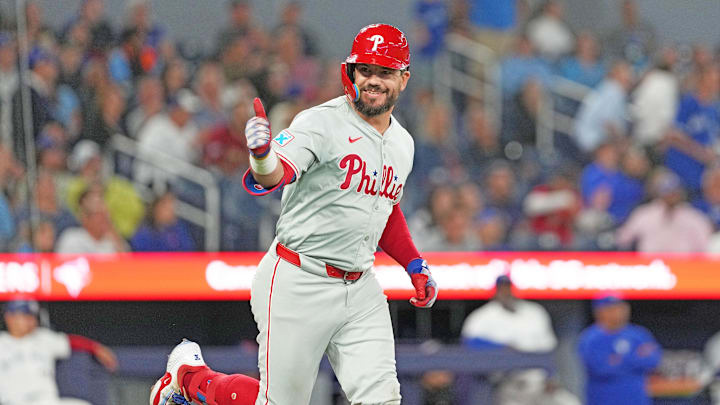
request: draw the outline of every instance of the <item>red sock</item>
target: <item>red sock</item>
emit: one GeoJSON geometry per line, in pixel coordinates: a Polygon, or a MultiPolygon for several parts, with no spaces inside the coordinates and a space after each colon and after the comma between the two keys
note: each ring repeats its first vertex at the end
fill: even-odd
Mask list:
{"type": "Polygon", "coordinates": [[[259,381],[253,378],[239,374],[228,375],[216,372],[208,368],[197,371],[189,371],[183,376],[182,381],[183,386],[192,399],[212,405],[254,405],[259,389],[259,381]]]}

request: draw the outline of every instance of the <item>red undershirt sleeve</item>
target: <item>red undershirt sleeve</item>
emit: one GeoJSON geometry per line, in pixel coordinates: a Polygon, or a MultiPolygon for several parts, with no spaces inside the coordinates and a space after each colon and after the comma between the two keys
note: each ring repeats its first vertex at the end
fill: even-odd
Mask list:
{"type": "Polygon", "coordinates": [[[91,339],[78,335],[69,334],[68,337],[70,344],[71,349],[74,351],[80,351],[89,353],[94,354],[96,350],[99,345],[99,343],[91,339]]]}
{"type": "Polygon", "coordinates": [[[412,240],[407,224],[406,220],[398,204],[395,204],[389,217],[385,228],[379,242],[379,247],[406,269],[411,260],[422,258],[412,240]]]}

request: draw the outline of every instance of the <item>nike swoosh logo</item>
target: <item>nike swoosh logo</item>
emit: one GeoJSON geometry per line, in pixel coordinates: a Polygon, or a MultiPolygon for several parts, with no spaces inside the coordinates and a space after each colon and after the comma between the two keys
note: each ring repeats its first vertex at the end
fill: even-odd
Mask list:
{"type": "Polygon", "coordinates": [[[354,139],[350,137],[348,139],[350,143],[353,143],[363,138],[361,137],[363,136],[356,138],[354,139]]]}

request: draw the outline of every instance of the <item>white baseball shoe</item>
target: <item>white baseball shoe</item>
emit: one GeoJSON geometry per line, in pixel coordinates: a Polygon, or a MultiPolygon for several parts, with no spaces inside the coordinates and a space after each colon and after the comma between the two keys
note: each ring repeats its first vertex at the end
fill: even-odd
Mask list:
{"type": "Polygon", "coordinates": [[[184,391],[181,380],[186,372],[206,367],[200,348],[198,344],[184,338],[171,352],[168,359],[165,375],[156,382],[151,391],[149,405],[189,405],[194,404],[184,391]]]}

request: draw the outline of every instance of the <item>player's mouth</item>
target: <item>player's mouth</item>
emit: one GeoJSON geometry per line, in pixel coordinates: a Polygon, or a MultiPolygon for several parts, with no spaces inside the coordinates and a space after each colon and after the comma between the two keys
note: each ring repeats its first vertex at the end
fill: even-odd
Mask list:
{"type": "Polygon", "coordinates": [[[362,90],[362,92],[368,96],[368,98],[372,99],[376,99],[383,95],[387,93],[387,91],[383,91],[378,89],[367,89],[367,88],[362,90]]]}

